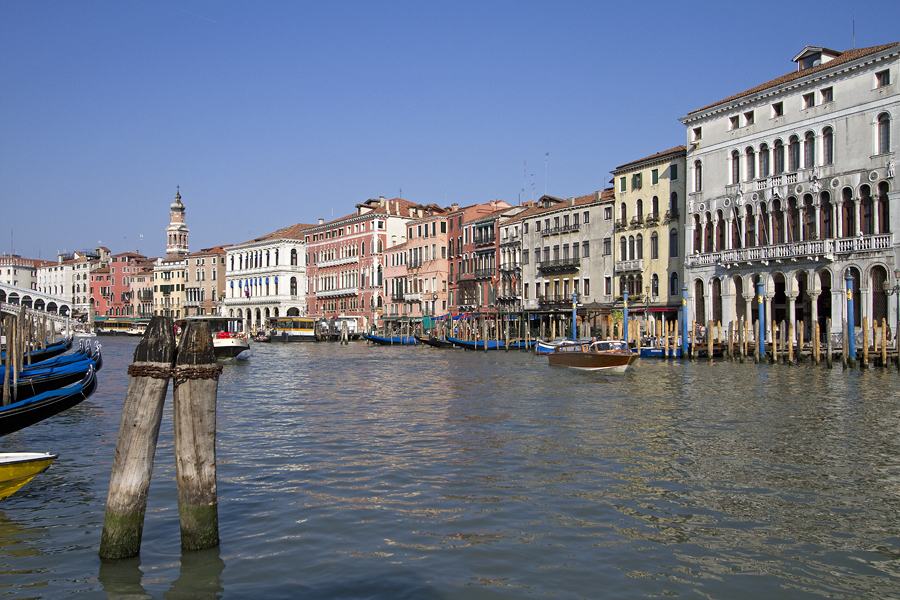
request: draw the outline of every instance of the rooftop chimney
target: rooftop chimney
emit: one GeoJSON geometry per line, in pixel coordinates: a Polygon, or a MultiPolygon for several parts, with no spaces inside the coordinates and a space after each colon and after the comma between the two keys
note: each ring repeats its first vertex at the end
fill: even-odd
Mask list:
{"type": "Polygon", "coordinates": [[[458,203],[452,203],[451,207],[452,211],[457,211],[458,209],[458,203]]]}
{"type": "Polygon", "coordinates": [[[324,224],[324,220],[323,218],[319,218],[318,220],[318,224],[320,225],[324,224]]]}

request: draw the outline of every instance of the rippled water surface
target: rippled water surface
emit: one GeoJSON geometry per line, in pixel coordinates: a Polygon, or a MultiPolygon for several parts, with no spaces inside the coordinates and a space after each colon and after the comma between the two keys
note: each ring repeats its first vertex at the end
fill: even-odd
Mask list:
{"type": "Polygon", "coordinates": [[[103,338],[105,363],[98,392],[75,409],[0,440],[3,451],[52,451],[62,455],[50,469],[0,505],[0,597],[23,598],[579,598],[829,598],[900,597],[900,459],[898,376],[896,369],[848,372],[821,367],[641,361],[631,373],[607,374],[548,367],[546,358],[518,352],[481,353],[423,348],[325,344],[257,344],[250,360],[226,363],[219,387],[217,438],[220,548],[184,554],[180,549],[169,402],[160,436],[140,558],[102,564],[97,554],[122,402],[135,339],[103,338]]]}

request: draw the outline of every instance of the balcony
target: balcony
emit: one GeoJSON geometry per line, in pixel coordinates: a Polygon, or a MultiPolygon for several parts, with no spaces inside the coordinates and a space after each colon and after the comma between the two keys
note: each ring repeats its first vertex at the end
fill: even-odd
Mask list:
{"type": "Polygon", "coordinates": [[[481,246],[494,245],[496,241],[496,237],[492,232],[490,235],[486,235],[474,236],[473,243],[476,247],[481,246]]]}
{"type": "Polygon", "coordinates": [[[580,230],[580,223],[574,223],[570,225],[563,225],[561,228],[561,232],[565,233],[568,232],[576,232],[580,230]]]}
{"type": "Polygon", "coordinates": [[[678,219],[680,215],[679,211],[677,209],[673,209],[666,212],[664,217],[664,221],[667,222],[678,219]]]}
{"type": "Polygon", "coordinates": [[[625,221],[620,219],[618,219],[614,221],[614,227],[616,232],[623,231],[627,229],[629,224],[625,221]]]}
{"type": "Polygon", "coordinates": [[[359,262],[359,256],[350,256],[324,261],[319,261],[316,265],[319,269],[350,264],[354,264],[359,262]]]}
{"type": "Polygon", "coordinates": [[[539,306],[549,308],[555,307],[558,308],[562,307],[571,308],[572,302],[572,294],[551,294],[547,295],[538,296],[537,301],[539,306]]]}
{"type": "Polygon", "coordinates": [[[809,240],[791,243],[722,251],[710,253],[689,255],[685,261],[686,267],[713,266],[723,266],[758,263],[768,267],[769,261],[780,262],[785,259],[792,260],[802,259],[817,260],[821,258],[832,261],[836,255],[849,255],[857,252],[890,251],[893,247],[893,233],[848,238],[817,240],[809,240]]]}
{"type": "Polygon", "coordinates": [[[647,226],[655,226],[660,223],[660,219],[658,214],[651,214],[646,217],[646,221],[645,221],[647,226]]]}
{"type": "Polygon", "coordinates": [[[403,294],[403,300],[407,302],[422,302],[422,293],[414,293],[408,292],[403,294]]]}
{"type": "Polygon", "coordinates": [[[616,261],[615,266],[615,272],[639,271],[643,271],[644,267],[643,263],[643,259],[638,259],[636,260],[632,260],[616,261]]]}
{"type": "Polygon", "coordinates": [[[500,272],[515,272],[520,270],[521,266],[518,262],[512,262],[510,263],[504,264],[500,266],[500,272]]]}
{"type": "Polygon", "coordinates": [[[488,279],[496,275],[496,271],[493,269],[476,269],[473,274],[475,279],[488,279]]]}
{"type": "Polygon", "coordinates": [[[358,295],[358,288],[354,287],[349,288],[341,288],[314,292],[317,298],[325,298],[348,297],[358,295]]]}
{"type": "Polygon", "coordinates": [[[537,269],[542,273],[562,272],[565,271],[577,270],[580,266],[580,258],[565,258],[561,259],[543,261],[536,265],[537,269]]]}

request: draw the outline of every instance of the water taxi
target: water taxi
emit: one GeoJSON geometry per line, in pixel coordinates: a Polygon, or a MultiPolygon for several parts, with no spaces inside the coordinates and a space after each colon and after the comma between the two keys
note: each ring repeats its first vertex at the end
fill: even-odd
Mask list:
{"type": "Polygon", "coordinates": [[[639,356],[632,352],[625,341],[607,340],[575,345],[561,345],[553,353],[548,355],[549,364],[553,366],[561,366],[589,370],[609,369],[614,370],[626,370],[639,356]]]}
{"type": "Polygon", "coordinates": [[[316,335],[315,328],[316,322],[314,318],[308,317],[289,316],[285,317],[273,317],[269,318],[270,334],[271,341],[316,341],[316,335]]]}
{"type": "Polygon", "coordinates": [[[217,359],[225,359],[238,357],[242,353],[250,348],[248,335],[237,330],[242,320],[238,318],[212,315],[208,316],[193,316],[179,319],[176,323],[183,331],[188,322],[208,322],[212,336],[213,348],[217,359]]]}

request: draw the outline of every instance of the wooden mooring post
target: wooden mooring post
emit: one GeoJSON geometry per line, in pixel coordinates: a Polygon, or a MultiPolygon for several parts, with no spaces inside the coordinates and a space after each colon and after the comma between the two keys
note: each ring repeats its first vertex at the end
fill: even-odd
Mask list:
{"type": "Polygon", "coordinates": [[[100,546],[100,559],[115,560],[139,555],[150,480],[169,377],[173,379],[176,474],[182,545],[184,550],[196,550],[219,545],[215,459],[215,422],[218,379],[221,369],[216,363],[209,326],[203,322],[188,322],[176,353],[173,320],[168,317],[153,317],[134,355],[134,361],[128,370],[130,379],[121,418],[100,546]]]}
{"type": "Polygon", "coordinates": [[[99,554],[102,559],[119,559],[139,555],[148,492],[165,397],[175,356],[174,323],[170,317],[153,317],[134,353],[134,361],[129,369],[130,379],[122,411],[114,461],[111,476],[99,554]]]}
{"type": "Polygon", "coordinates": [[[216,402],[219,376],[223,368],[217,365],[208,322],[188,321],[179,343],[173,376],[174,440],[182,550],[199,550],[219,545],[218,529],[215,439],[216,435],[216,402]]]}

